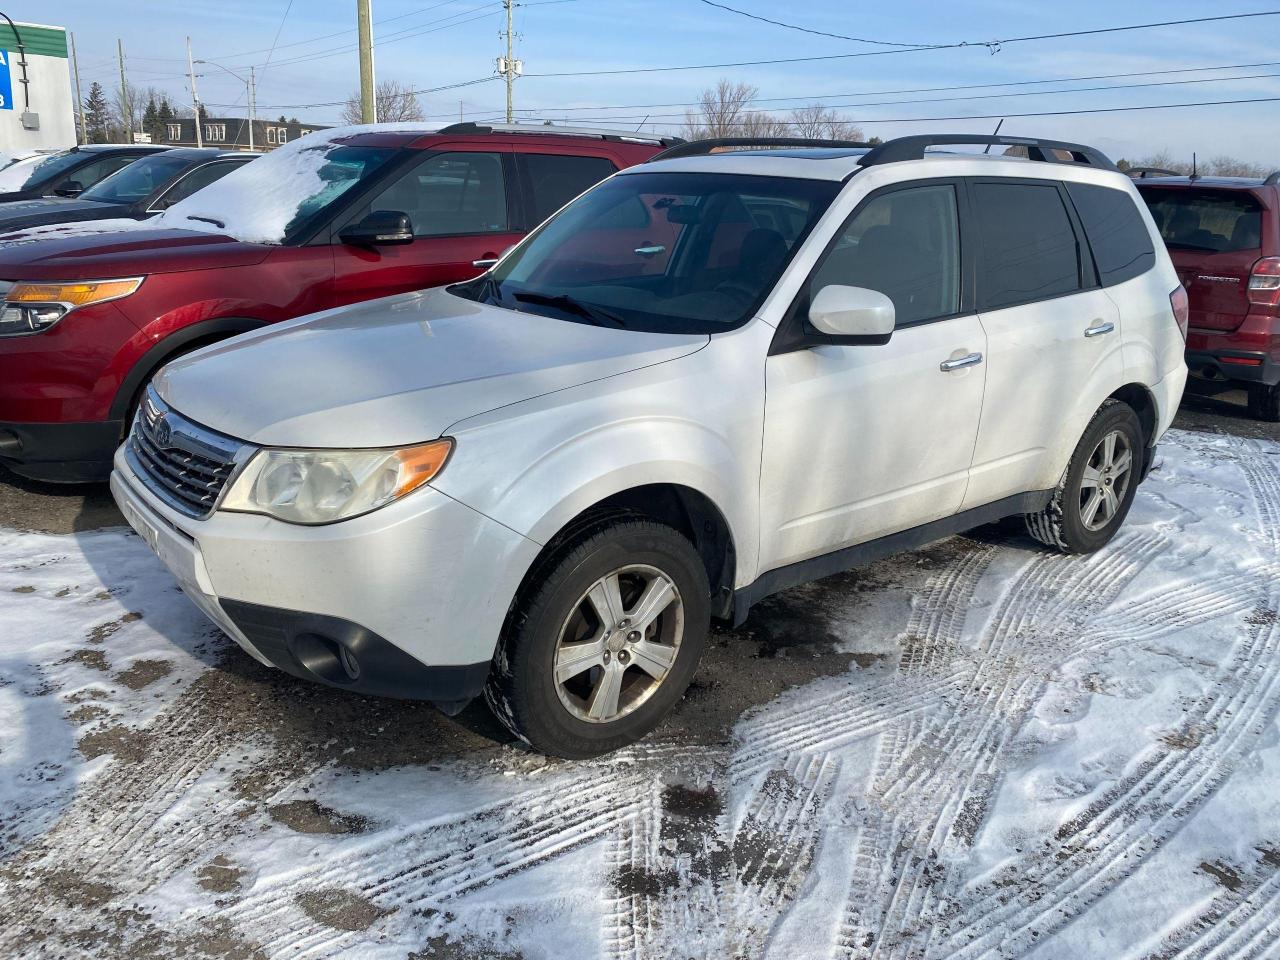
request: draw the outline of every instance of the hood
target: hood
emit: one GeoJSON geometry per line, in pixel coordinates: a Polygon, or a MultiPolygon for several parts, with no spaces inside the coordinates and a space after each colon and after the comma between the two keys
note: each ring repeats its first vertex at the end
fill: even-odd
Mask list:
{"type": "Polygon", "coordinates": [[[141,275],[200,269],[219,269],[259,263],[275,248],[265,245],[244,243],[222,235],[175,229],[162,230],[139,228],[136,220],[113,221],[63,227],[35,228],[21,236],[0,240],[0,279],[57,280],[91,279],[141,275]]]}
{"type": "Polygon", "coordinates": [[[688,355],[708,344],[708,336],[650,333],[599,327],[476,303],[436,289],[333,310],[259,331],[205,349],[167,366],[154,382],[164,401],[190,419],[225,434],[261,445],[340,448],[397,446],[433,440],[460,420],[526,399],[688,355]]]}
{"type": "Polygon", "coordinates": [[[53,197],[11,202],[0,204],[0,234],[35,226],[58,223],[99,220],[118,217],[127,212],[127,205],[70,198],[53,197]]]}

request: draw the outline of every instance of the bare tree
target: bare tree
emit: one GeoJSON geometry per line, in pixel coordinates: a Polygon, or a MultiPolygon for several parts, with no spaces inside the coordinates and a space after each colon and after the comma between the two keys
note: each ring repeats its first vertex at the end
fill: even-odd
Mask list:
{"type": "Polygon", "coordinates": [[[721,79],[715,87],[701,91],[696,109],[686,110],[684,136],[689,139],[702,139],[722,137],[778,136],[786,135],[789,130],[788,124],[764,112],[750,109],[749,104],[758,96],[758,88],[748,84],[721,79]]]}
{"type": "Polygon", "coordinates": [[[791,112],[788,124],[791,133],[798,137],[862,141],[864,132],[853,122],[819,103],[815,103],[795,109],[791,112]]]}
{"type": "MultiPolygon", "coordinates": [[[[415,93],[410,87],[395,80],[384,80],[377,82],[375,90],[375,108],[378,122],[420,121],[425,119],[425,115],[415,93]]],[[[362,124],[362,117],[359,90],[348,98],[342,113],[343,122],[349,124],[362,124]]]]}
{"type": "Polygon", "coordinates": [[[132,132],[137,129],[138,123],[142,118],[143,108],[147,99],[146,93],[127,83],[123,92],[117,88],[114,92],[110,119],[111,137],[113,141],[124,143],[132,142],[132,132]]]}
{"type": "Polygon", "coordinates": [[[1246,177],[1256,178],[1268,176],[1275,168],[1252,163],[1228,156],[1221,155],[1210,158],[1203,166],[1202,172],[1217,176],[1246,177]]]}

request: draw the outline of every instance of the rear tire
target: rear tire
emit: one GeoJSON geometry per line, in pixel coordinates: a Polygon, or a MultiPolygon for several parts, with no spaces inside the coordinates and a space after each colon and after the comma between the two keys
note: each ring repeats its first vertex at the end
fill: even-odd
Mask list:
{"type": "Polygon", "coordinates": [[[1267,422],[1280,422],[1280,383],[1273,385],[1255,383],[1248,386],[1248,411],[1250,416],[1255,419],[1267,422]]]}
{"type": "Polygon", "coordinates": [[[1087,427],[1049,504],[1040,512],[1025,515],[1027,530],[1035,540],[1069,554],[1093,553],[1110,541],[1123,522],[1131,506],[1142,471],[1146,452],[1143,432],[1136,413],[1125,403],[1110,398],[1099,409],[1087,427]]]}
{"type": "Polygon", "coordinates": [[[711,619],[706,571],[695,547],[675,529],[645,520],[625,520],[592,531],[543,564],[508,616],[484,693],[492,711],[510,731],[542,753],[574,760],[600,755],[633,743],[655,729],[683,694],[697,669],[711,619]]]}

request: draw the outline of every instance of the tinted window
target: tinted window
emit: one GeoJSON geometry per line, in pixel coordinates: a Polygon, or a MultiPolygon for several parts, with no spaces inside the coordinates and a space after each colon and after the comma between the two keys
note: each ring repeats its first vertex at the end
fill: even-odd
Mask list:
{"type": "Polygon", "coordinates": [[[575,156],[523,154],[516,157],[524,166],[533,223],[540,223],[569,201],[617,170],[612,162],[604,158],[575,156]]]}
{"type": "Polygon", "coordinates": [[[990,309],[1067,294],[1080,288],[1080,265],[1076,236],[1056,185],[978,182],[973,185],[974,215],[982,259],[978,290],[978,309],[990,309]]]}
{"type": "Polygon", "coordinates": [[[1149,208],[1166,245],[1172,248],[1214,252],[1228,252],[1260,249],[1261,244],[1262,208],[1256,199],[1242,191],[1219,191],[1203,189],[1151,189],[1140,191],[1149,208]]]}
{"type": "Polygon", "coordinates": [[[1067,183],[1066,187],[1084,227],[1102,284],[1107,286],[1125,281],[1146,272],[1154,266],[1155,256],[1149,233],[1130,195],[1125,191],[1087,184],[1067,183]]]}
{"type": "Polygon", "coordinates": [[[87,189],[119,170],[128,166],[138,159],[140,154],[111,157],[96,160],[71,172],[62,179],[47,185],[55,189],[66,188],[72,181],[79,183],[82,189],[87,189]]]}
{"type": "Polygon", "coordinates": [[[208,163],[194,170],[171,187],[153,206],[157,209],[163,209],[195,193],[248,162],[232,160],[208,163]]]}
{"type": "Polygon", "coordinates": [[[569,204],[489,273],[474,281],[450,288],[456,293],[521,311],[635,330],[677,333],[716,333],[746,322],[776,282],[799,245],[840,187],[836,182],[737,175],[645,172],[614,176],[569,204]],[[799,219],[800,230],[791,237],[785,225],[799,219]]]}
{"type": "Polygon", "coordinates": [[[451,152],[434,155],[395,180],[371,202],[371,211],[385,210],[405,213],[410,217],[416,237],[423,237],[506,232],[508,227],[505,181],[501,155],[492,153],[451,152]]]}
{"type": "Polygon", "coordinates": [[[958,313],[960,300],[959,238],[955,189],[949,185],[936,185],[891,192],[871,200],[850,220],[811,277],[809,293],[812,298],[826,285],[837,284],[875,289],[887,295],[893,302],[898,326],[958,313]]]}
{"type": "MultiPolygon", "coordinates": [[[[183,170],[191,162],[187,159],[162,153],[141,158],[103,180],[82,194],[82,198],[106,202],[126,204],[135,202],[148,196],[183,170]]],[[[83,183],[81,171],[71,176],[83,183]]]]}

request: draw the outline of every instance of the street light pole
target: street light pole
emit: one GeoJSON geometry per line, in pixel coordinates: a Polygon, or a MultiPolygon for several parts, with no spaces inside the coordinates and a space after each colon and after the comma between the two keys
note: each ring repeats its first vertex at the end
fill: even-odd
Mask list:
{"type": "Polygon", "coordinates": [[[213,61],[203,60],[197,60],[193,63],[216,66],[242,83],[246,85],[248,102],[249,144],[249,149],[254,150],[254,121],[256,117],[256,79],[253,66],[251,67],[249,79],[244,78],[222,65],[213,61]]]}
{"type": "Polygon", "coordinates": [[[195,116],[195,127],[197,147],[203,148],[202,120],[193,63],[190,37],[187,36],[187,47],[189,71],[195,116]]]}

